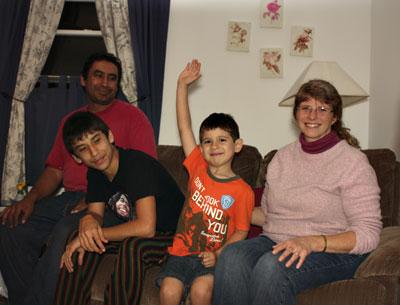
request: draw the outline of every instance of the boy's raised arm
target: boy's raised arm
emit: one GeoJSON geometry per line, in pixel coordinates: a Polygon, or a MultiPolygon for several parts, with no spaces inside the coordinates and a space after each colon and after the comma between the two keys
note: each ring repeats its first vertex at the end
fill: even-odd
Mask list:
{"type": "Polygon", "coordinates": [[[180,74],[178,78],[176,98],[177,123],[180,136],[181,142],[185,155],[187,157],[196,146],[196,141],[193,133],[191,121],[190,111],[188,103],[188,86],[201,77],[200,71],[201,65],[195,58],[192,62],[187,64],[185,68],[180,74]]]}

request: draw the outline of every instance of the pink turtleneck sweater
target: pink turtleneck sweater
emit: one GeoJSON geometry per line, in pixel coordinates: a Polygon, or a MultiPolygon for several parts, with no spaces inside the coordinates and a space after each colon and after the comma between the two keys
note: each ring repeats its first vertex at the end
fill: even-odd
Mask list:
{"type": "Polygon", "coordinates": [[[360,151],[348,145],[346,141],[342,140],[331,148],[321,153],[312,154],[304,152],[299,141],[290,144],[278,151],[269,165],[266,177],[267,181],[261,204],[266,215],[266,222],[263,227],[264,234],[276,242],[280,242],[297,236],[316,235],[322,234],[331,235],[352,230],[356,235],[356,244],[350,253],[357,254],[368,253],[377,247],[382,226],[379,199],[380,190],[378,186],[376,176],[365,155],[360,151]]]}

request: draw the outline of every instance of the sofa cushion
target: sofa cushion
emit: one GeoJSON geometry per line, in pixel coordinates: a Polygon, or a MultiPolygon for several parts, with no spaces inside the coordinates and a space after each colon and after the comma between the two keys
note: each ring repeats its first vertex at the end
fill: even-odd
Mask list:
{"type": "Polygon", "coordinates": [[[233,171],[249,184],[253,188],[262,186],[264,184],[259,184],[258,178],[262,162],[262,156],[256,148],[248,145],[244,145],[242,149],[234,158],[232,164],[233,171]]]}
{"type": "Polygon", "coordinates": [[[369,305],[386,304],[386,287],[380,282],[368,279],[350,279],[348,280],[336,281],[313,289],[305,290],[297,296],[297,305],[351,305],[358,304],[369,305]]]}
{"type": "Polygon", "coordinates": [[[377,176],[378,183],[381,189],[381,201],[380,199],[383,227],[399,225],[399,204],[398,200],[399,196],[399,164],[396,160],[394,152],[389,149],[368,149],[363,151],[366,155],[377,176]]]}
{"type": "Polygon", "coordinates": [[[176,181],[183,194],[186,194],[188,175],[183,165],[183,160],[184,162],[185,156],[183,150],[181,146],[167,145],[158,145],[157,148],[158,159],[161,163],[176,181]]]}
{"type": "Polygon", "coordinates": [[[382,162],[373,165],[374,169],[377,176],[378,181],[381,191],[380,196],[382,220],[384,227],[398,225],[396,214],[397,214],[397,206],[395,202],[396,198],[395,199],[396,178],[396,163],[382,162]]]}
{"type": "Polygon", "coordinates": [[[377,248],[373,251],[371,253],[364,262],[360,265],[355,274],[355,278],[365,278],[375,276],[379,276],[394,275],[400,278],[400,226],[393,226],[391,227],[387,227],[382,230],[380,243],[377,248]]]}

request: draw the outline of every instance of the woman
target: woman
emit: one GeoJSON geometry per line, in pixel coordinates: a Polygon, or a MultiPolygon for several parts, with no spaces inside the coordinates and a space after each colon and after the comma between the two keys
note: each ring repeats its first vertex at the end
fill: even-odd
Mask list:
{"type": "Polygon", "coordinates": [[[263,232],[259,237],[235,243],[224,250],[218,261],[215,274],[214,305],[231,304],[249,304],[294,305],[296,301],[295,296],[301,291],[334,281],[351,278],[359,265],[365,258],[368,253],[377,247],[382,226],[379,201],[379,189],[375,174],[366,157],[358,148],[358,142],[342,125],[342,100],[336,89],[328,82],[321,80],[311,80],[300,88],[295,98],[293,115],[301,132],[299,139],[278,151],[268,167],[265,188],[261,205],[262,210],[254,211],[253,222],[263,226],[263,232]]]}

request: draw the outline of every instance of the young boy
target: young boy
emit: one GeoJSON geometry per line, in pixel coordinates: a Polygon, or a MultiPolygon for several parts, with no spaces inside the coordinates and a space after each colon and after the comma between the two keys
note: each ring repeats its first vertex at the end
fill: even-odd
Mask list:
{"type": "MultiPolygon", "coordinates": [[[[88,214],[81,219],[79,230],[79,235],[68,244],[66,250],[61,259],[61,267],[65,265],[70,273],[74,270],[72,255],[75,251],[79,251],[78,264],[82,266],[84,251],[95,252],[101,254],[106,251],[105,245],[110,241],[120,241],[130,237],[152,238],[157,242],[156,232],[175,232],[184,197],[174,180],[158,161],[142,152],[134,150],[125,150],[113,145],[114,138],[112,133],[100,118],[89,112],[78,112],[68,118],[65,123],[63,130],[63,139],[66,147],[76,161],[84,164],[89,168],[87,176],[88,184],[86,199],[88,206],[88,214]]],[[[166,239],[164,234],[160,241],[160,249],[166,250],[166,246],[171,244],[173,235],[166,239]]],[[[140,257],[124,258],[143,265],[142,254],[136,254],[140,257]]],[[[142,287],[136,282],[142,279],[140,273],[137,278],[129,274],[135,286],[142,287]]],[[[159,246],[152,243],[153,249],[159,246]]],[[[140,272],[136,270],[130,271],[131,273],[140,272]]],[[[74,291],[75,294],[83,293],[74,291]]],[[[145,268],[134,268],[142,270],[145,268]]]]}
{"type": "Polygon", "coordinates": [[[189,174],[188,194],[179,221],[172,247],[168,249],[170,255],[157,281],[160,286],[160,305],[180,304],[183,296],[190,292],[191,301],[193,305],[203,304],[210,305],[211,301],[213,282],[213,272],[218,256],[226,245],[246,238],[254,204],[254,197],[251,187],[233,172],[231,164],[235,154],[241,150],[243,143],[239,136],[238,126],[231,116],[223,113],[213,113],[202,122],[200,129],[200,146],[196,145],[195,138],[192,130],[190,113],[188,103],[188,86],[200,77],[200,63],[196,60],[192,60],[181,73],[178,78],[176,107],[178,127],[182,144],[186,157],[184,164],[189,174]]]}

